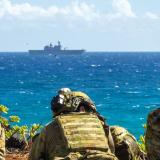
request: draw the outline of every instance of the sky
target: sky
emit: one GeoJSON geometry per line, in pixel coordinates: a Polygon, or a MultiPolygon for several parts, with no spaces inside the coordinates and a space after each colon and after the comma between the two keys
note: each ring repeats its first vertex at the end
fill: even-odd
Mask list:
{"type": "Polygon", "coordinates": [[[85,49],[88,51],[160,51],[160,0],[0,0],[0,51],[27,51],[30,49],[42,49],[43,47],[51,42],[55,44],[59,39],[64,47],[71,49],[85,49]]]}

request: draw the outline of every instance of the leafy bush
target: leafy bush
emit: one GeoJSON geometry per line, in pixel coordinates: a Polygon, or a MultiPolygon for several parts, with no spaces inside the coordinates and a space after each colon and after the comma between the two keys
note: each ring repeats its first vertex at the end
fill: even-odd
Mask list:
{"type": "Polygon", "coordinates": [[[3,117],[3,114],[8,114],[9,109],[5,106],[4,105],[0,105],[0,122],[5,129],[6,140],[8,140],[12,137],[14,136],[18,138],[20,141],[24,141],[27,146],[28,146],[29,142],[33,140],[32,139],[42,127],[40,124],[34,124],[30,127],[25,125],[21,126],[20,126],[16,124],[20,122],[20,118],[19,117],[15,115],[9,116],[9,118],[7,118],[3,117]]]}

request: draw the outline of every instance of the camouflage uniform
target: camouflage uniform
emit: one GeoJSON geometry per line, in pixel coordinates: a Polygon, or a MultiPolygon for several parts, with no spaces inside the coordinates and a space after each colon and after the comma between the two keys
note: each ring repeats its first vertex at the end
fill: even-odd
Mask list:
{"type": "Polygon", "coordinates": [[[52,110],[57,112],[54,121],[47,125],[42,131],[38,137],[36,137],[31,149],[29,159],[32,160],[118,160],[114,154],[112,153],[113,149],[113,140],[109,131],[110,130],[105,130],[104,126],[104,122],[101,121],[95,113],[90,112],[84,112],[82,113],[76,112],[77,107],[82,101],[89,102],[91,105],[92,110],[95,110],[95,107],[88,96],[81,92],[71,92],[68,94],[63,93],[60,97],[55,97],[52,103],[55,104],[57,101],[61,105],[55,105],[52,110]],[[60,111],[57,110],[59,106],[60,111]]]}
{"type": "MultiPolygon", "coordinates": [[[[92,142],[95,148],[91,149],[93,147],[88,145],[88,149],[84,150],[81,148],[83,150],[79,150],[79,148],[73,148],[73,150],[68,147],[66,147],[66,141],[64,140],[64,136],[62,133],[62,127],[59,127],[57,120],[55,120],[45,127],[41,133],[35,140],[32,146],[32,148],[30,154],[30,160],[62,160],[66,159],[73,160],[85,159],[92,160],[96,159],[95,156],[99,156],[98,157],[97,159],[102,160],[117,160],[117,159],[111,152],[108,144],[108,139],[103,139],[107,141],[106,142],[98,141],[98,136],[95,140],[93,136],[94,142],[92,142]],[[101,145],[98,150],[98,146],[94,145],[97,144],[101,145]]],[[[89,136],[95,131],[91,132],[90,130],[90,134],[86,132],[86,144],[88,144],[87,141],[89,141],[89,136]]],[[[81,139],[78,139],[78,143],[79,145],[80,143],[81,139]]],[[[83,143],[84,141],[84,136],[82,139],[83,143]]],[[[77,140],[72,140],[76,143],[77,140]]],[[[67,139],[71,138],[73,137],[67,137],[69,138],[67,139]]],[[[59,118],[60,116],[56,117],[59,118]]],[[[78,130],[74,131],[77,132],[77,131],[78,130]]],[[[81,146],[82,145],[78,146],[81,147],[81,146]]]]}
{"type": "Polygon", "coordinates": [[[140,160],[145,159],[144,154],[143,156],[143,152],[142,154],[139,147],[137,144],[137,142],[134,136],[129,133],[126,129],[118,126],[112,126],[110,127],[111,131],[111,135],[112,134],[115,146],[115,154],[118,158],[120,160],[140,160]]]}
{"type": "Polygon", "coordinates": [[[1,126],[1,123],[0,126],[0,160],[5,160],[5,134],[4,130],[1,126]]]}
{"type": "Polygon", "coordinates": [[[148,115],[147,126],[147,128],[145,137],[146,147],[147,153],[149,160],[160,160],[160,108],[158,109],[157,109],[152,112],[148,115]]]}

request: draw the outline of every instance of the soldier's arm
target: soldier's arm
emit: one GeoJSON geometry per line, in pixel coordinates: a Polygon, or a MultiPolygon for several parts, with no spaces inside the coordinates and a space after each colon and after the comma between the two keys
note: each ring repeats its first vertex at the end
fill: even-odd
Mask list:
{"type": "Polygon", "coordinates": [[[5,160],[5,132],[3,128],[2,129],[0,124],[0,160],[5,160]]]}
{"type": "Polygon", "coordinates": [[[30,151],[29,156],[29,160],[45,160],[46,153],[45,152],[45,129],[35,138],[30,151]]]}

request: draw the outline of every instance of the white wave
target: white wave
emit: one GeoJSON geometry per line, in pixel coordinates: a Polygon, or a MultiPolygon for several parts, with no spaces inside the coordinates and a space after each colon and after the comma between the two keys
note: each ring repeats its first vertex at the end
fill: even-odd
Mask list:
{"type": "Polygon", "coordinates": [[[129,91],[126,93],[133,94],[138,94],[142,92],[137,91],[129,91]]]}
{"type": "Polygon", "coordinates": [[[93,74],[91,73],[89,73],[89,76],[93,76],[93,74]]]}
{"type": "Polygon", "coordinates": [[[152,107],[150,106],[145,106],[146,109],[150,109],[152,107]]]}
{"type": "Polygon", "coordinates": [[[70,67],[66,70],[70,71],[74,69],[73,68],[70,67]]]}
{"type": "Polygon", "coordinates": [[[21,84],[24,84],[24,81],[19,80],[17,81],[21,84]]]}
{"type": "Polygon", "coordinates": [[[112,69],[108,69],[108,72],[112,73],[110,72],[114,71],[112,69]]]}
{"type": "Polygon", "coordinates": [[[29,92],[30,95],[34,95],[34,93],[33,92],[29,92]]]}
{"type": "Polygon", "coordinates": [[[139,108],[141,106],[139,105],[133,105],[132,108],[139,108]]]}
{"type": "Polygon", "coordinates": [[[100,64],[96,65],[97,64],[92,64],[91,67],[100,67],[101,65],[100,64]]]}
{"type": "Polygon", "coordinates": [[[104,105],[102,104],[99,104],[95,106],[100,107],[104,105]]]}
{"type": "Polygon", "coordinates": [[[25,94],[27,92],[25,91],[19,91],[20,94],[25,94]]]}
{"type": "Polygon", "coordinates": [[[40,75],[42,73],[40,71],[36,71],[38,72],[36,73],[40,75]]]}

